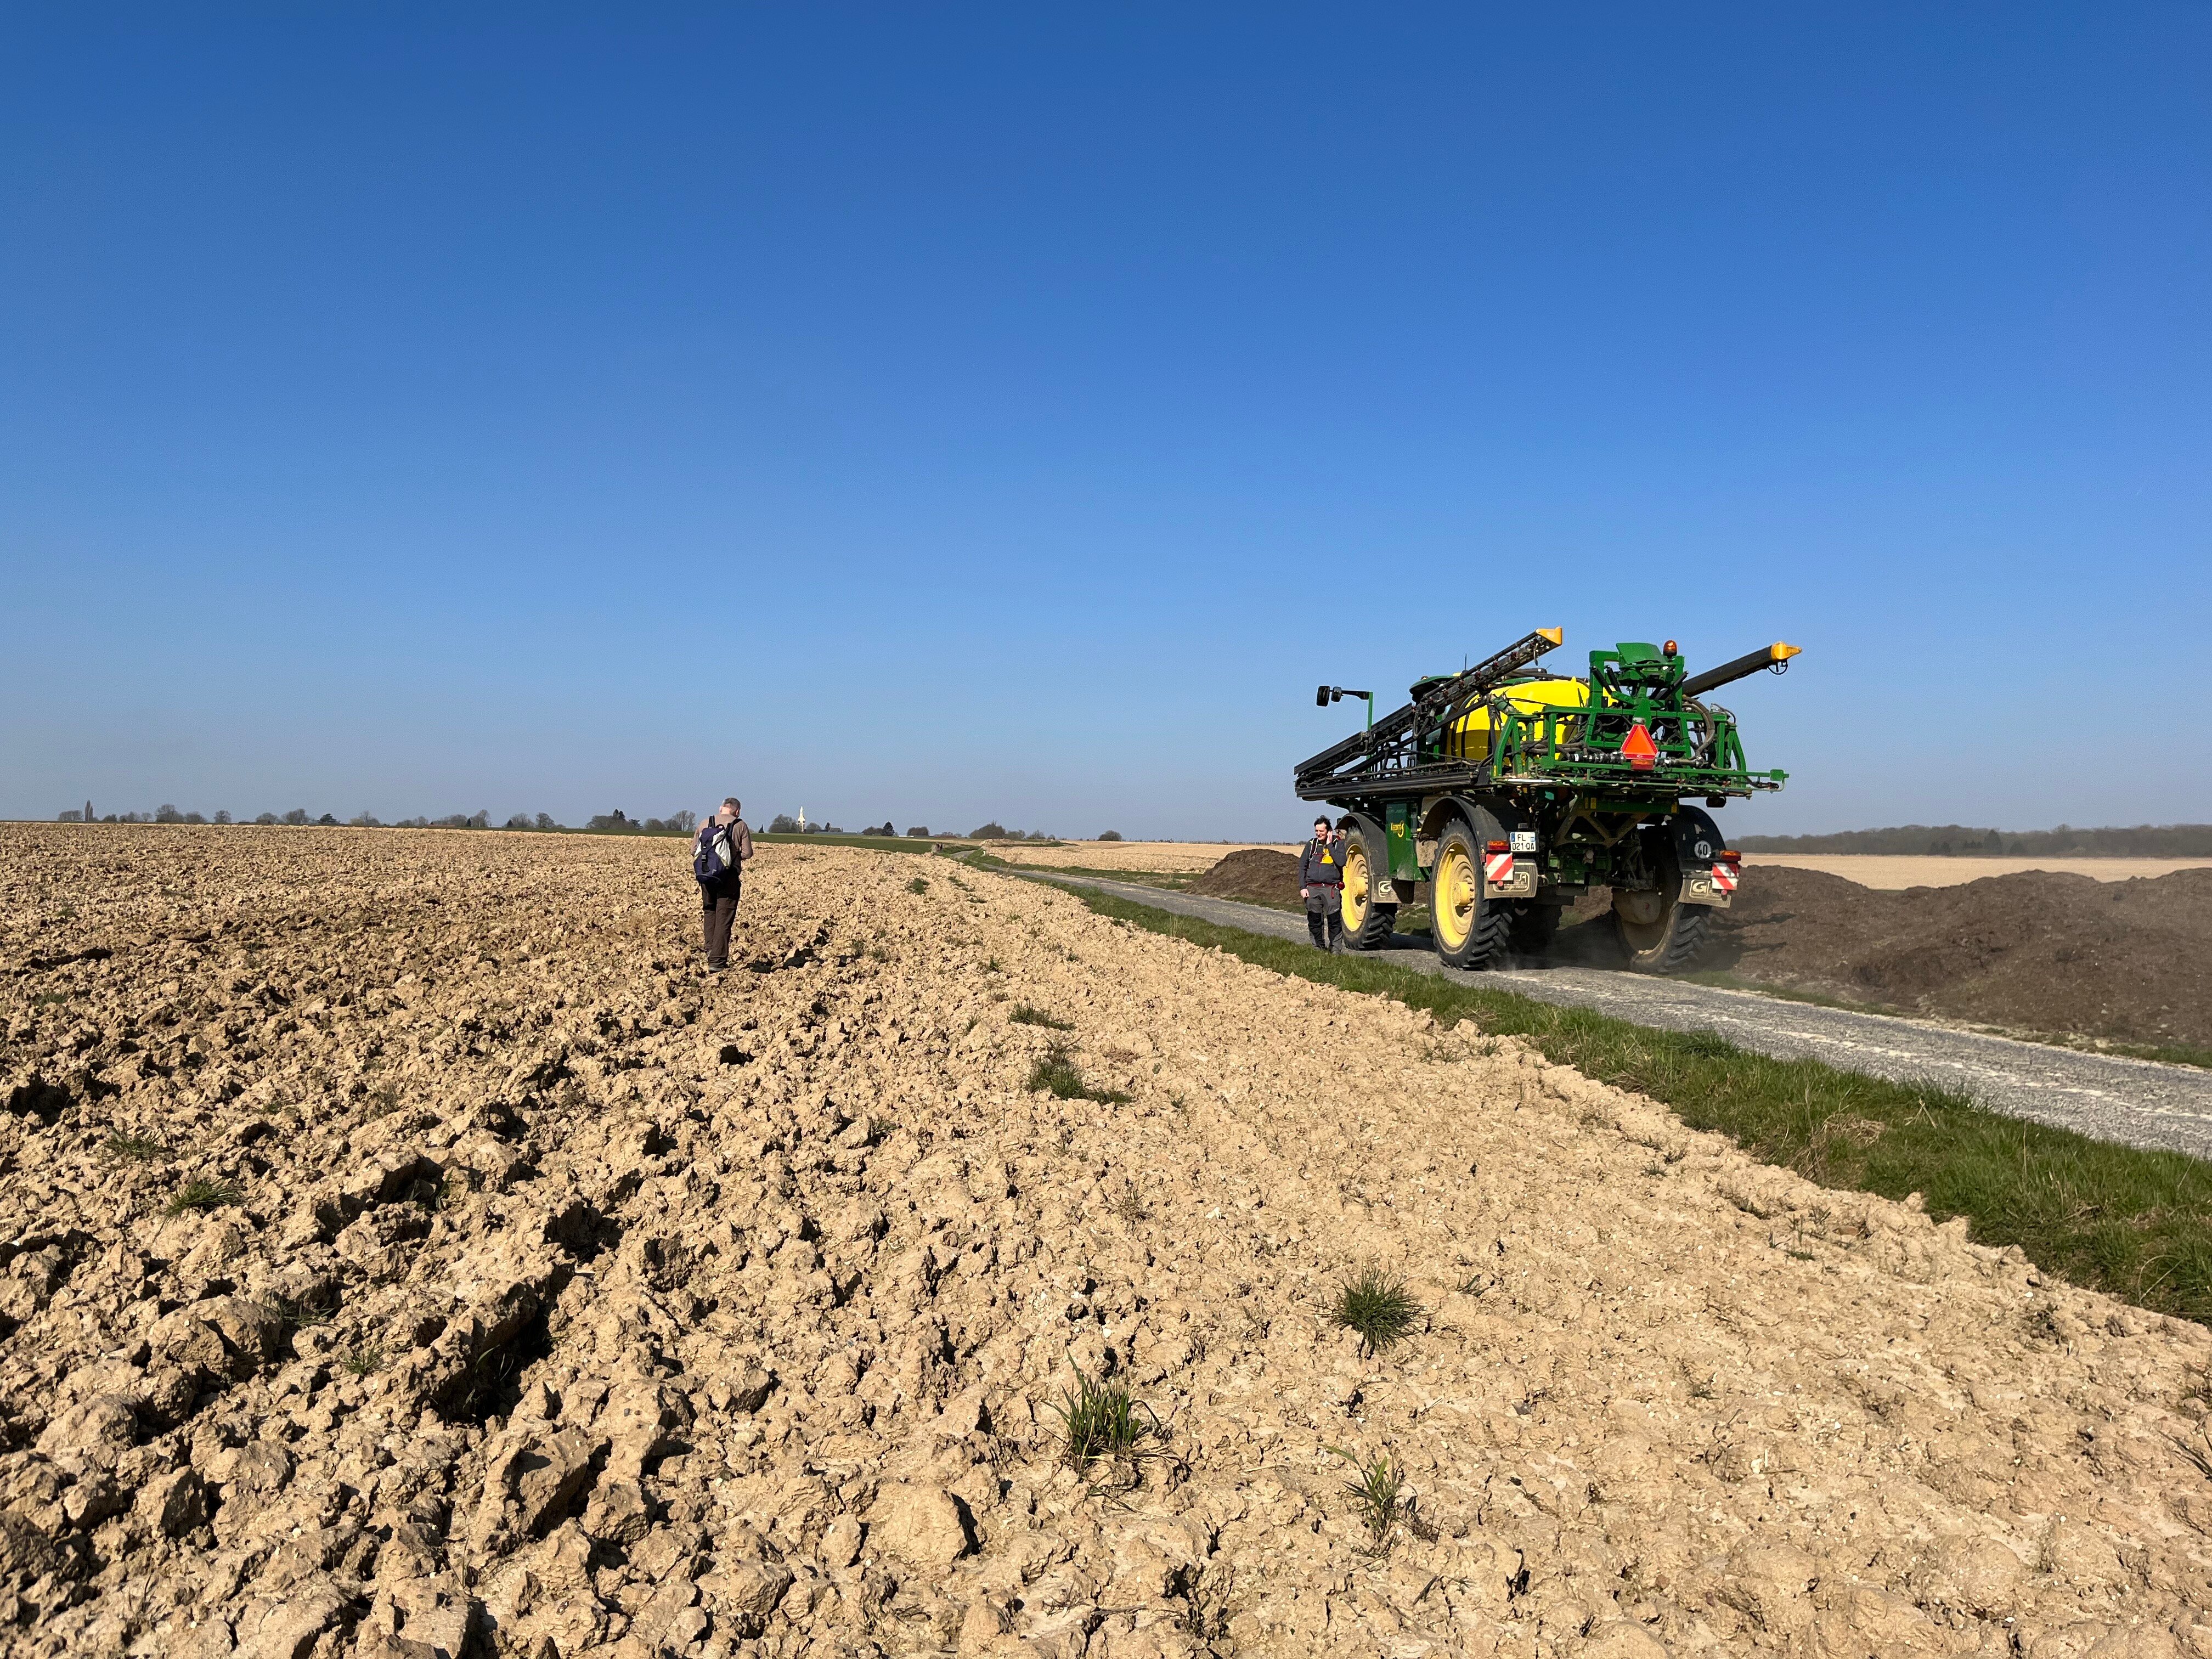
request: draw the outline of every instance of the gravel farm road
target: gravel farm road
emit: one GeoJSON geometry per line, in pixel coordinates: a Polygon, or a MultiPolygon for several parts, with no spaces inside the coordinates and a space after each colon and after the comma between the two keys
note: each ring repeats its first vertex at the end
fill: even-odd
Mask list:
{"type": "MultiPolygon", "coordinates": [[[[1589,1006],[1638,1024],[1677,1030],[1711,1030],[1749,1050],[1785,1059],[1811,1057],[1832,1066],[1898,1081],[1929,1081],[1964,1091],[1988,1109],[2118,1143],[2212,1158],[2212,1071],[2081,1052],[1971,1031],[1935,1023],[1839,1009],[1700,984],[1585,967],[1563,967],[1473,974],[1444,968],[1425,946],[1371,952],[1395,964],[1563,1005],[1589,1006]]],[[[1135,902],[1256,933],[1302,941],[1307,935],[1303,916],[1238,902],[1164,891],[1152,887],[1024,870],[1024,876],[1108,892],[1135,902]]]]}

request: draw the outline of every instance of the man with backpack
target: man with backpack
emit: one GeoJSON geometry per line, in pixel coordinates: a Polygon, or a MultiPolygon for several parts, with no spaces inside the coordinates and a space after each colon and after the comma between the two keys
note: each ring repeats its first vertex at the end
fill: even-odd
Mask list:
{"type": "Polygon", "coordinates": [[[740,817],[741,804],[736,798],[726,798],[714,817],[701,823],[694,841],[694,872],[701,890],[704,942],[708,969],[716,972],[726,969],[730,936],[739,900],[744,862],[753,858],[755,851],[749,828],[740,817]]]}

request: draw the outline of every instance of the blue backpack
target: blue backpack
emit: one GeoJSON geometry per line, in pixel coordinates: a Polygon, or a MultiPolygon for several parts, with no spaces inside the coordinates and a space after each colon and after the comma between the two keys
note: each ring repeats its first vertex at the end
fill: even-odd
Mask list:
{"type": "Polygon", "coordinates": [[[711,824],[703,829],[698,842],[694,862],[695,876],[701,884],[711,882],[730,872],[736,862],[736,848],[728,826],[711,824]]]}

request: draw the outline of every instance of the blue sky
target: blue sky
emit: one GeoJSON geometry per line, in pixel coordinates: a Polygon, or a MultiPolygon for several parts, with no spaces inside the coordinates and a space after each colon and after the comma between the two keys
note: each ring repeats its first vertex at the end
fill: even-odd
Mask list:
{"type": "Polygon", "coordinates": [[[0,35],[0,816],[149,808],[653,814],[741,792],[750,814],[1210,837],[1296,834],[1290,766],[1349,728],[1311,705],[1316,681],[1393,688],[1554,623],[1569,649],[1674,635],[1703,663],[1781,637],[1806,647],[1796,671],[1735,693],[1753,763],[1792,770],[1785,794],[1729,813],[1743,833],[1958,820],[2014,827],[2212,818],[2201,688],[2212,605],[2212,11],[2134,7],[1396,9],[1382,23],[1325,7],[14,8],[0,35]]]}

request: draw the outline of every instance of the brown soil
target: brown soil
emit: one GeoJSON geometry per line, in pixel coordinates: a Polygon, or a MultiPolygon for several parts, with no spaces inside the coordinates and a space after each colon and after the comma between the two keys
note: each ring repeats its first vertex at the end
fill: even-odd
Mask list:
{"type": "Polygon", "coordinates": [[[1183,890],[1200,895],[1282,906],[1298,904],[1298,855],[1261,848],[1230,854],[1198,877],[1183,890]]]}
{"type": "Polygon", "coordinates": [[[1814,871],[1765,866],[1747,872],[1741,893],[1701,966],[1725,969],[1757,980],[1927,1012],[2038,1031],[2073,1033],[2138,1043],[2212,1044],[2212,869],[2185,869],[2152,879],[2102,882],[2073,873],[2028,872],[1993,877],[1952,886],[1882,892],[1814,871]]]}
{"type": "Polygon", "coordinates": [[[1237,1655],[2212,1654],[2212,1491],[2197,1466],[2212,1335],[2054,1283],[1906,1205],[1820,1189],[1522,1048],[1103,920],[1067,893],[983,873],[855,851],[767,847],[745,893],[743,969],[711,979],[691,964],[696,916],[681,846],[605,838],[382,831],[6,827],[0,856],[0,1653],[325,1659],[986,1654],[1156,1659],[1237,1655]],[[1066,1468],[1054,1406],[1079,1369],[1126,1383],[1160,1433],[1135,1461],[1066,1468]],[[1403,1277],[1421,1310],[1410,1336],[1376,1356],[1327,1317],[1344,1276],[1367,1262],[1403,1277]],[[1375,1549],[1332,1447],[1395,1464],[1407,1499],[1375,1549]],[[1030,1068],[1055,1043],[1115,1104],[1030,1091],[1030,1068]],[[205,1212],[169,1210],[191,1180],[222,1184],[205,1212]],[[1024,1003],[1070,1024],[1064,1034],[1009,1018],[1024,1003]]]}

